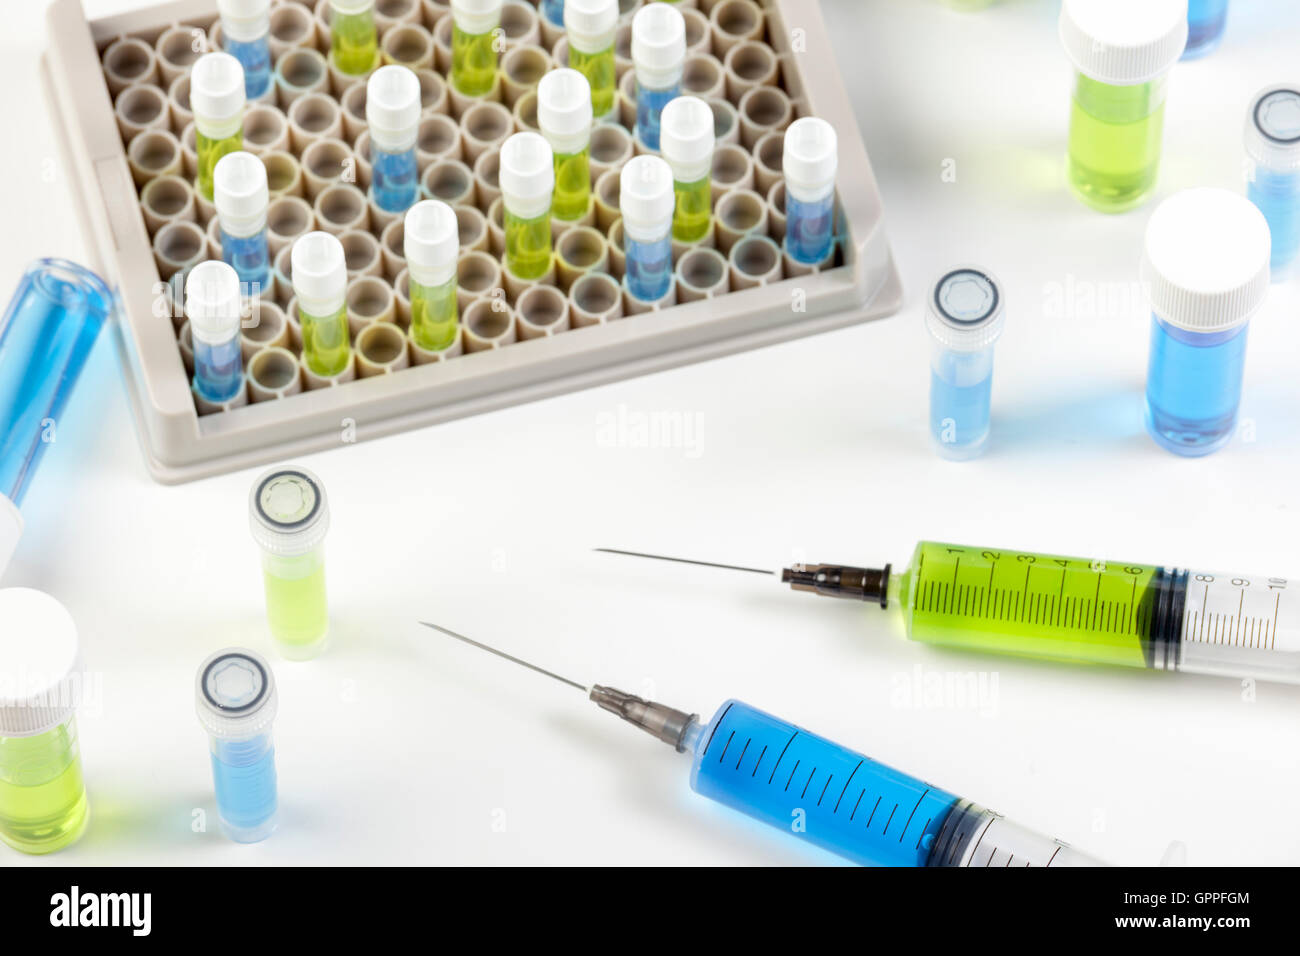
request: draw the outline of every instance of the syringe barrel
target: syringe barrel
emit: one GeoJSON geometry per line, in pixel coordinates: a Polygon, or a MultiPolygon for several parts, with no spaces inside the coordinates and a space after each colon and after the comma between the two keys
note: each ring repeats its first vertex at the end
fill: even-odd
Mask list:
{"type": "Polygon", "coordinates": [[[963,800],[951,811],[925,865],[933,867],[1066,867],[1104,866],[1102,862],[1063,843],[1016,824],[997,813],[963,800]]]}
{"type": "Polygon", "coordinates": [[[1176,668],[1193,673],[1294,683],[1300,683],[1300,582],[1291,582],[1284,578],[1259,575],[1189,571],[1184,574],[1185,595],[1181,603],[1183,610],[1177,641],[1176,668]]]}

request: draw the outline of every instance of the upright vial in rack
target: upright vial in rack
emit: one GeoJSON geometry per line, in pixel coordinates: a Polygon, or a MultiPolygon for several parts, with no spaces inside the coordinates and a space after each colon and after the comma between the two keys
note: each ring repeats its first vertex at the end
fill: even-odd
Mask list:
{"type": "Polygon", "coordinates": [[[614,109],[616,81],[614,43],[618,17],[618,0],[567,0],[564,10],[564,21],[569,51],[569,67],[581,73],[588,81],[592,112],[597,121],[610,117],[614,109]]]}
{"type": "Polygon", "coordinates": [[[559,27],[564,27],[564,12],[565,4],[564,0],[540,0],[540,11],[547,21],[553,25],[559,27]]]}
{"type": "Polygon", "coordinates": [[[635,157],[625,165],[620,175],[620,207],[626,251],[625,281],[629,294],[643,302],[656,302],[669,292],[672,280],[671,231],[675,201],[672,170],[660,157],[644,155],[635,157]]]}
{"type": "Polygon", "coordinates": [[[708,234],[711,218],[711,176],[714,147],[714,120],[712,110],[703,100],[692,96],[679,96],[664,106],[661,119],[660,142],[663,157],[672,169],[676,199],[673,226],[673,239],[686,243],[698,241],[708,234]]]}
{"type": "Polygon", "coordinates": [[[51,596],[26,588],[0,589],[0,725],[0,840],[19,851],[34,854],[50,853],[72,844],[83,834],[88,818],[88,806],[82,773],[74,711],[85,689],[76,627],[68,611],[51,596]]]}
{"type": "Polygon", "coordinates": [[[632,20],[632,55],[636,79],[636,136],[645,147],[651,150],[660,150],[660,127],[662,110],[669,102],[680,95],[686,51],[684,18],[676,8],[667,3],[653,3],[639,9],[632,20]]]}
{"type": "Polygon", "coordinates": [[[501,150],[499,181],[503,199],[506,267],[517,278],[528,280],[542,278],[551,267],[552,241],[550,220],[552,197],[555,180],[552,150],[545,139],[537,133],[521,132],[508,137],[501,150]]]}
{"type": "Polygon", "coordinates": [[[451,207],[439,200],[425,200],[414,205],[406,213],[403,229],[411,308],[410,335],[416,346],[429,351],[443,351],[455,342],[458,328],[457,267],[459,248],[459,232],[457,218],[451,207]]]}
{"type": "Polygon", "coordinates": [[[1150,297],[1153,314],[1146,392],[1146,425],[1153,438],[1164,448],[1185,456],[1206,455],[1228,443],[1235,429],[1242,388],[1248,322],[1264,301],[1269,287],[1270,238],[1268,224],[1258,209],[1244,198],[1222,189],[1198,188],[1181,192],[1160,203],[1147,226],[1140,278],[1150,297]]]}
{"type": "Polygon", "coordinates": [[[589,162],[590,135],[593,118],[590,86],[583,74],[573,69],[555,69],[544,75],[538,86],[538,121],[543,135],[552,149],[555,181],[552,213],[556,219],[568,221],[578,220],[586,214],[590,203],[591,180],[589,162]]]}
{"type": "Polygon", "coordinates": [[[1164,110],[1168,72],[1182,54],[1187,35],[1186,0],[1064,0],[1058,25],[1064,49],[1076,70],[1069,135],[1068,180],[1073,191],[1088,205],[1103,212],[1121,212],[1141,204],[1152,191],[1156,182],[1162,146],[1164,110]]]}
{"type": "Polygon", "coordinates": [[[453,19],[451,81],[454,88],[463,95],[472,97],[483,96],[491,92],[496,82],[499,52],[497,38],[502,4],[502,0],[450,0],[453,19]]]}
{"type": "Polygon", "coordinates": [[[195,368],[193,386],[198,395],[210,402],[217,404],[229,401],[239,394],[244,385],[240,337],[241,319],[240,280],[234,269],[225,262],[207,261],[198,264],[190,272],[185,281],[186,309],[191,334],[195,368]]]}
{"type": "Polygon", "coordinates": [[[930,430],[935,449],[943,457],[961,460],[976,457],[984,451],[990,431],[991,394],[994,348],[1005,326],[1004,298],[997,280],[986,270],[961,266],[949,271],[935,283],[926,309],[926,327],[931,339],[930,430]]]}
{"type": "Polygon", "coordinates": [[[243,150],[222,156],[214,169],[214,199],[219,225],[222,260],[233,268],[243,286],[243,294],[251,298],[259,297],[270,285],[270,261],[266,230],[266,219],[269,197],[266,167],[257,156],[243,150]]]}
{"type": "Polygon", "coordinates": [[[381,66],[368,80],[366,96],[366,112],[369,135],[372,172],[370,192],[379,208],[388,212],[403,212],[415,202],[420,184],[415,149],[421,108],[419,80],[411,69],[398,65],[381,66]]]}
{"type": "Polygon", "coordinates": [[[201,664],[196,677],[196,712],[208,737],[220,829],[229,839],[241,843],[255,843],[268,837],[276,828],[278,802],[272,727],[278,705],[273,672],[264,658],[249,649],[228,648],[212,654],[201,664]]]}
{"type": "Polygon", "coordinates": [[[1248,111],[1245,134],[1246,153],[1249,159],[1247,195],[1264,215],[1269,225],[1272,244],[1270,269],[1274,282],[1287,277],[1300,249],[1300,86],[1270,86],[1254,98],[1248,111]]]}
{"type": "Polygon", "coordinates": [[[785,132],[782,163],[785,182],[787,232],[785,242],[787,250],[793,259],[804,264],[815,265],[826,261],[833,247],[835,186],[837,166],[837,137],[833,127],[824,120],[807,116],[794,122],[785,132]]]}
{"type": "Polygon", "coordinates": [[[328,377],[341,373],[348,367],[351,357],[349,330],[346,315],[346,260],[340,240],[328,233],[316,230],[295,240],[291,253],[291,274],[302,338],[302,356],[306,367],[315,374],[328,377]]]}
{"type": "Polygon", "coordinates": [[[1188,36],[1183,59],[1194,59],[1212,52],[1220,44],[1226,24],[1228,8],[1228,0],[1188,0],[1188,36]]]}
{"type": "Polygon", "coordinates": [[[214,171],[217,163],[224,155],[242,150],[242,117],[245,104],[245,84],[242,67],[236,58],[227,53],[213,52],[200,56],[191,70],[190,102],[195,121],[197,161],[196,189],[203,198],[212,201],[214,196],[214,171]]]}
{"type": "Polygon", "coordinates": [[[318,477],[303,467],[273,469],[260,475],[250,493],[250,526],[254,539],[261,549],[268,623],[278,651],[289,660],[305,660],[317,656],[324,648],[329,634],[324,565],[324,540],[330,520],[325,490],[318,477]]]}
{"type": "Polygon", "coordinates": [[[379,57],[377,31],[374,18],[374,0],[330,0],[330,58],[337,69],[346,75],[359,76],[366,74],[378,65],[379,57]]]}
{"type": "Polygon", "coordinates": [[[247,99],[252,100],[263,96],[271,89],[271,57],[269,43],[269,16],[270,0],[218,0],[223,48],[240,62],[244,72],[245,92],[247,99]]]}

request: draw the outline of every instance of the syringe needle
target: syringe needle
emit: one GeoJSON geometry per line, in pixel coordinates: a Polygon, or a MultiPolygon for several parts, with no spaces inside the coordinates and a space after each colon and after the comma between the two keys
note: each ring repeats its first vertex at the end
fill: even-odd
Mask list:
{"type": "Polygon", "coordinates": [[[423,625],[475,647],[571,686],[580,690],[585,694],[589,694],[589,687],[528,662],[441,626],[427,622],[421,621],[423,625]]]}
{"type": "Polygon", "coordinates": [[[775,575],[775,571],[711,562],[630,551],[608,548],[594,548],[598,552],[645,558],[687,564],[768,575],[775,575]]]}

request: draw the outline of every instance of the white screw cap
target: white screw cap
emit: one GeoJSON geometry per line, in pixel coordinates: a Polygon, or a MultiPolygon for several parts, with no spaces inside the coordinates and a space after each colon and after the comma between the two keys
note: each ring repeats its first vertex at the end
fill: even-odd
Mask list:
{"type": "Polygon", "coordinates": [[[250,492],[250,527],[254,540],[265,552],[284,557],[308,554],[323,542],[329,523],[329,508],[324,486],[316,475],[307,469],[295,467],[269,469],[255,481],[250,492]]]}
{"type": "Polygon", "coordinates": [[[471,35],[481,35],[489,32],[499,25],[502,5],[502,0],[451,0],[451,8],[455,26],[465,33],[471,35]]]}
{"type": "Polygon", "coordinates": [[[254,651],[232,647],[215,652],[203,661],[196,675],[196,710],[201,724],[211,736],[223,739],[241,739],[255,736],[269,730],[277,713],[278,700],[273,672],[265,659],[254,651]]]}
{"type": "Polygon", "coordinates": [[[371,146],[385,152],[396,153],[404,152],[415,146],[421,110],[420,80],[410,68],[398,65],[387,65],[376,70],[368,80],[365,107],[371,146]]]}
{"type": "Polygon", "coordinates": [[[225,139],[240,130],[243,109],[245,104],[245,90],[243,68],[236,58],[224,52],[210,52],[200,56],[192,68],[190,82],[190,102],[197,130],[211,139],[225,139]]]}
{"type": "Polygon", "coordinates": [[[224,36],[245,43],[256,40],[268,33],[270,0],[218,0],[217,4],[224,36]]]}
{"type": "Polygon", "coordinates": [[[291,278],[299,312],[318,317],[333,316],[344,304],[347,280],[345,255],[341,243],[334,235],[321,231],[314,231],[295,240],[291,253],[291,278]]]}
{"type": "Polygon", "coordinates": [[[1245,138],[1246,150],[1250,159],[1258,165],[1282,172],[1293,171],[1300,167],[1300,85],[1269,86],[1254,97],[1247,115],[1245,138]]]}
{"type": "Polygon", "coordinates": [[[1202,332],[1223,331],[1247,322],[1264,302],[1270,283],[1271,236],[1266,219],[1255,205],[1243,197],[1221,188],[1187,189],[1164,200],[1153,213],[1147,226],[1141,276],[1153,310],[1164,321],[1186,330],[1202,332]]]}
{"type": "Polygon", "coordinates": [[[715,143],[714,134],[714,118],[711,108],[701,99],[691,96],[678,96],[671,100],[662,111],[660,124],[660,144],[662,155],[671,167],[676,181],[684,183],[696,182],[710,174],[715,143]]]}
{"type": "Polygon", "coordinates": [[[27,588],[0,589],[0,705],[0,737],[25,737],[38,735],[56,727],[73,714],[82,694],[85,676],[82,668],[77,630],[71,615],[56,599],[42,592],[27,588]]]}
{"type": "Polygon", "coordinates": [[[600,53],[610,48],[614,41],[618,18],[618,0],[565,0],[563,18],[567,37],[572,48],[586,54],[600,53]]]}
{"type": "Polygon", "coordinates": [[[635,15],[632,22],[632,56],[638,85],[647,89],[660,90],[668,89],[680,83],[686,52],[685,23],[681,13],[671,3],[655,2],[642,7],[635,15]]]}
{"type": "Polygon", "coordinates": [[[403,229],[404,254],[411,281],[430,288],[442,286],[456,275],[459,250],[459,226],[454,210],[444,202],[437,200],[424,200],[413,205],[405,214],[403,229]]]}
{"type": "Polygon", "coordinates": [[[978,352],[995,343],[1002,333],[1005,325],[1005,310],[999,282],[988,270],[970,266],[959,266],[947,271],[934,284],[926,309],[926,328],[933,339],[946,348],[960,352],[978,352]]]}
{"type": "Polygon", "coordinates": [[[211,345],[218,345],[228,342],[239,334],[241,322],[240,299],[240,280],[235,270],[224,261],[210,260],[199,263],[191,270],[185,280],[186,310],[193,339],[211,345]]]}
{"type": "Polygon", "coordinates": [[[620,192],[619,205],[626,237],[636,241],[649,242],[661,240],[669,234],[675,206],[675,198],[672,171],[667,162],[657,156],[641,155],[630,160],[620,173],[620,192]]]}
{"type": "Polygon", "coordinates": [[[812,202],[822,199],[834,189],[838,161],[836,132],[829,122],[815,117],[806,117],[797,120],[789,126],[784,136],[782,166],[788,194],[801,202],[812,202]]]}
{"type": "Polygon", "coordinates": [[[1094,80],[1113,85],[1133,85],[1151,81],[1169,70],[1180,58],[1186,45],[1188,0],[1064,0],[1059,21],[1059,34],[1067,55],[1079,71],[1094,80]]]}
{"type": "Polygon", "coordinates": [[[260,232],[265,225],[269,195],[266,168],[260,158],[246,151],[237,151],[221,157],[214,168],[214,202],[222,231],[233,237],[244,238],[260,232]]]}
{"type": "Polygon", "coordinates": [[[583,74],[574,69],[553,69],[543,76],[538,86],[537,101],[538,122],[544,136],[555,153],[564,154],[578,153],[588,146],[593,118],[593,109],[589,82],[583,74]]]}
{"type": "Polygon", "coordinates": [[[547,214],[550,209],[554,184],[553,152],[545,139],[535,132],[520,132],[509,137],[502,146],[500,156],[499,182],[506,210],[518,217],[528,219],[547,214]]]}

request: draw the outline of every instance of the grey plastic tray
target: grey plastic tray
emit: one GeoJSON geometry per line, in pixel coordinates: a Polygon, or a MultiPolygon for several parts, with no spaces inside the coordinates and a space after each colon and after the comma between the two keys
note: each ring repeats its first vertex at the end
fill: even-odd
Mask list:
{"type": "MultiPolygon", "coordinates": [[[[342,429],[350,422],[359,441],[833,329],[891,314],[900,306],[902,292],[885,235],[879,194],[846,92],[842,86],[818,5],[807,0],[757,0],[766,21],[766,41],[778,54],[783,82],[798,115],[817,115],[833,123],[839,134],[839,192],[844,236],[837,267],[502,347],[208,414],[199,415],[170,318],[155,315],[159,275],[99,55],[120,36],[154,38],[175,24],[209,29],[216,21],[215,0],[180,0],[88,23],[78,0],[58,0],[48,10],[49,46],[42,64],[42,79],[69,166],[92,263],[117,289],[121,299],[118,342],[129,396],[150,473],[162,483],[181,482],[338,445],[342,429]]],[[[436,0],[422,0],[428,10],[443,6],[436,0]]],[[[698,4],[706,12],[721,0],[698,4]]]]}

